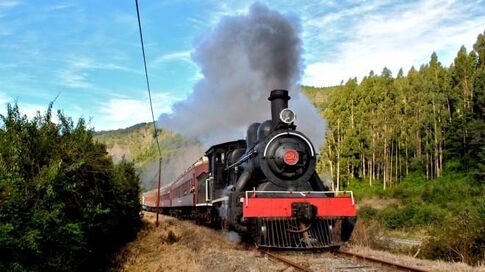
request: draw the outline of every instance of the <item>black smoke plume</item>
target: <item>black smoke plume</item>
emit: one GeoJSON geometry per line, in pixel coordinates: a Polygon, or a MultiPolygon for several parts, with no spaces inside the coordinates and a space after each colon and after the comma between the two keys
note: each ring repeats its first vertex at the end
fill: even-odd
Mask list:
{"type": "Polygon", "coordinates": [[[299,82],[302,71],[302,42],[300,38],[301,28],[298,18],[276,12],[259,3],[255,3],[249,9],[248,14],[223,17],[217,25],[196,40],[192,58],[200,67],[203,77],[195,86],[190,96],[185,100],[174,105],[173,113],[160,115],[159,121],[161,126],[172,129],[186,136],[197,138],[207,146],[226,141],[244,138],[246,128],[253,122],[266,120],[271,118],[270,103],[267,99],[272,89],[288,89],[292,98],[289,103],[290,107],[296,111],[298,129],[307,134],[318,148],[323,142],[325,123],[311,103],[299,90],[299,82]]]}

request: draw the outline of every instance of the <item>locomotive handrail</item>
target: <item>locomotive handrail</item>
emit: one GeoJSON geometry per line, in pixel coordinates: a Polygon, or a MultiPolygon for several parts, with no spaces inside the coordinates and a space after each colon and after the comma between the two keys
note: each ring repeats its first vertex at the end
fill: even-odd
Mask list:
{"type": "Polygon", "coordinates": [[[214,178],[212,177],[210,177],[206,179],[205,182],[206,200],[206,202],[210,202],[208,201],[212,200],[212,194],[210,199],[209,197],[209,186],[208,186],[210,182],[214,180],[214,178]]]}
{"type": "Polygon", "coordinates": [[[251,191],[247,191],[245,192],[245,196],[246,196],[244,200],[245,202],[245,206],[248,207],[249,203],[249,198],[250,198],[249,194],[252,193],[254,198],[258,194],[300,194],[305,197],[306,197],[310,195],[320,195],[333,194],[337,196],[340,195],[349,193],[350,195],[353,207],[355,204],[353,193],[353,191],[259,191],[253,190],[251,191]]]}
{"type": "Polygon", "coordinates": [[[266,158],[267,150],[272,141],[273,141],[277,138],[283,135],[292,135],[300,138],[304,140],[310,148],[311,155],[313,158],[315,154],[314,149],[312,145],[309,140],[305,137],[297,133],[291,132],[283,132],[278,134],[272,138],[270,140],[266,145],[263,154],[263,158],[266,158]]]}
{"type": "Polygon", "coordinates": [[[253,155],[257,153],[257,151],[252,149],[251,148],[250,152],[241,158],[236,162],[228,166],[224,169],[226,171],[239,165],[251,158],[253,155]]]}

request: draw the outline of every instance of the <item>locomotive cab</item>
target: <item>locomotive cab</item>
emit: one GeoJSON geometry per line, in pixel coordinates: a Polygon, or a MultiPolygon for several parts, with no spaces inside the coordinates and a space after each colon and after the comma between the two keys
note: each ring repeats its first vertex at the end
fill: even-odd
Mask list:
{"type": "Polygon", "coordinates": [[[225,196],[224,192],[226,188],[230,185],[229,181],[231,178],[231,174],[226,169],[228,165],[234,159],[234,153],[241,153],[241,151],[246,149],[246,140],[237,140],[216,145],[211,147],[206,151],[206,155],[209,161],[209,171],[211,175],[208,179],[208,198],[214,202],[220,202],[225,196]]]}

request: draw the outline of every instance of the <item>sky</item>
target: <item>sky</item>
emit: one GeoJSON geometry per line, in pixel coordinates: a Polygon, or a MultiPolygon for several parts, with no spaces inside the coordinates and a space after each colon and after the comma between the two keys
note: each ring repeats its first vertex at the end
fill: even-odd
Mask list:
{"type": "MultiPolygon", "coordinates": [[[[84,117],[96,131],[128,127],[137,123],[151,121],[134,0],[71,0],[67,1],[21,0],[0,0],[0,115],[5,113],[7,103],[17,102],[22,113],[33,116],[37,110],[44,112],[49,103],[55,99],[54,109],[59,109],[75,120],[84,117]]],[[[329,0],[283,1],[259,1],[275,10],[299,18],[302,28],[304,71],[300,83],[312,86],[333,86],[354,77],[361,79],[372,70],[379,74],[387,66],[395,75],[401,66],[405,71],[428,62],[432,52],[436,52],[441,63],[446,66],[450,65],[462,45],[471,50],[477,36],[485,30],[485,1],[373,1],[333,1],[329,0]]],[[[155,118],[164,113],[171,113],[173,103],[187,98],[196,82],[203,76],[191,56],[195,40],[216,25],[221,17],[246,13],[253,1],[190,1],[175,0],[169,1],[139,0],[155,118]]]]}

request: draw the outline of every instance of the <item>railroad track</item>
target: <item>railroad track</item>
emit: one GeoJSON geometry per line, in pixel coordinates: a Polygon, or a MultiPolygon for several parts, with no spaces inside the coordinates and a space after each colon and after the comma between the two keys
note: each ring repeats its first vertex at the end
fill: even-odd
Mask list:
{"type": "Polygon", "coordinates": [[[337,255],[358,259],[363,261],[366,262],[366,261],[380,264],[381,265],[389,267],[403,271],[420,272],[426,272],[429,270],[425,270],[417,267],[404,265],[372,257],[354,253],[346,251],[339,250],[334,253],[337,255]]]}
{"type": "MultiPolygon", "coordinates": [[[[427,270],[420,268],[409,266],[388,261],[372,257],[340,250],[335,252],[334,251],[335,255],[343,257],[348,258],[356,259],[363,262],[370,262],[378,264],[384,267],[395,269],[403,271],[420,272],[427,272],[427,270]]],[[[272,259],[294,268],[299,271],[310,272],[315,271],[305,266],[288,259],[278,254],[277,254],[258,248],[259,252],[267,256],[272,259]]],[[[356,268],[363,268],[366,266],[355,266],[351,267],[342,267],[339,269],[345,268],[349,269],[356,268]]]]}
{"type": "Polygon", "coordinates": [[[283,263],[287,265],[297,269],[299,271],[310,272],[314,272],[314,271],[310,269],[292,261],[279,255],[272,253],[268,251],[262,250],[264,249],[257,248],[261,253],[273,259],[283,263]]]}

